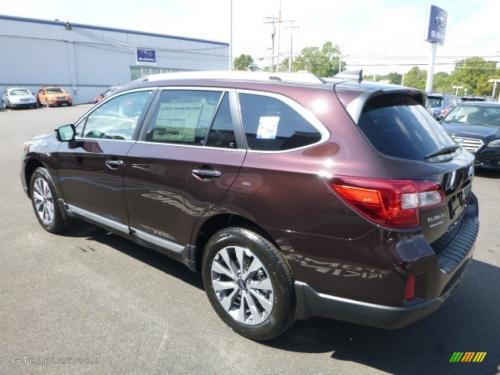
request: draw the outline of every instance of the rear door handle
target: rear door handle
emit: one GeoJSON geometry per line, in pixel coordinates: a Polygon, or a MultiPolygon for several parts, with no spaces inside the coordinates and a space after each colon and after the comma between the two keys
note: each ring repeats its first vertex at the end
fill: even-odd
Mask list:
{"type": "Polygon", "coordinates": [[[199,179],[204,180],[221,177],[222,175],[221,171],[212,169],[193,169],[192,172],[193,176],[194,176],[199,179]]]}
{"type": "Polygon", "coordinates": [[[105,164],[106,164],[107,167],[113,170],[115,170],[119,168],[119,167],[124,165],[124,161],[122,160],[110,159],[112,160],[106,160],[105,164]]]}

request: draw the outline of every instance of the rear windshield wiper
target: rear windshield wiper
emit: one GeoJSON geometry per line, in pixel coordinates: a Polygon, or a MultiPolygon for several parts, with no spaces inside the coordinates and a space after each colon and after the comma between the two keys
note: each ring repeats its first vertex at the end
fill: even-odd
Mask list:
{"type": "Polygon", "coordinates": [[[458,146],[447,146],[449,147],[445,147],[434,152],[428,153],[430,154],[425,155],[424,159],[427,159],[441,155],[449,154],[454,152],[455,151],[460,147],[458,146]]]}

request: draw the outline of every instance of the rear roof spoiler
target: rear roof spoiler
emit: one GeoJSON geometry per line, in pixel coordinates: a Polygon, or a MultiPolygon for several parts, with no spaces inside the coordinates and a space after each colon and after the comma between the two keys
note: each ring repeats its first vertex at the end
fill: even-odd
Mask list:
{"type": "Polygon", "coordinates": [[[418,90],[414,90],[407,88],[400,87],[396,86],[393,90],[389,88],[383,89],[368,90],[362,93],[345,106],[344,107],[356,124],[358,123],[364,108],[367,102],[371,99],[378,96],[383,95],[392,95],[396,94],[405,95],[409,95],[417,99],[422,106],[425,106],[426,98],[427,98],[426,94],[418,90]]]}
{"type": "Polygon", "coordinates": [[[338,79],[353,80],[358,81],[356,82],[361,83],[363,79],[363,70],[361,69],[362,70],[357,70],[345,71],[337,73],[337,74],[333,77],[338,79]]]}

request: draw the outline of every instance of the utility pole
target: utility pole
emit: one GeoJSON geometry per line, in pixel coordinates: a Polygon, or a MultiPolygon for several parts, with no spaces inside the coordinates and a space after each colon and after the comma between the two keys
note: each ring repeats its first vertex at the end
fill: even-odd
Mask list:
{"type": "Polygon", "coordinates": [[[290,72],[292,71],[293,53],[293,30],[299,28],[299,26],[296,26],[292,24],[297,20],[290,20],[287,22],[290,22],[290,26],[286,27],[290,29],[290,51],[288,65],[288,72],[290,72]]]}
{"type": "Polygon", "coordinates": [[[233,0],[229,0],[230,4],[230,28],[229,33],[230,31],[230,36],[228,56],[229,62],[228,67],[231,72],[233,69],[233,19],[233,0]]]}
{"type": "Polygon", "coordinates": [[[275,66],[274,62],[275,58],[275,43],[276,27],[277,19],[274,15],[270,17],[266,17],[264,18],[269,21],[264,22],[264,24],[271,24],[272,28],[271,39],[272,44],[271,51],[271,72],[275,72],[275,66]]]}
{"type": "Polygon", "coordinates": [[[294,21],[292,20],[283,20],[281,17],[281,1],[280,4],[280,9],[278,17],[275,16],[265,17],[266,21],[265,20],[264,24],[272,24],[272,32],[271,36],[272,42],[271,71],[273,72],[279,70],[280,56],[280,44],[281,24],[284,23],[294,21]],[[277,35],[277,54],[275,54],[275,41],[277,35]],[[278,32],[276,36],[276,25],[278,25],[278,32]],[[277,60],[276,65],[275,64],[275,59],[277,60]]]}
{"type": "Polygon", "coordinates": [[[280,45],[281,33],[281,29],[282,17],[281,19],[282,14],[281,9],[282,11],[282,5],[281,0],[280,0],[279,4],[278,23],[278,30],[277,53],[277,58],[276,71],[279,71],[280,57],[280,45]]]}

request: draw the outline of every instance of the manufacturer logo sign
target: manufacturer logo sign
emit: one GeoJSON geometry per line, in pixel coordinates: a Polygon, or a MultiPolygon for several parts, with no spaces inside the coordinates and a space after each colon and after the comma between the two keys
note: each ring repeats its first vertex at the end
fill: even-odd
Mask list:
{"type": "Polygon", "coordinates": [[[137,48],[136,55],[136,60],[137,64],[156,64],[157,61],[156,56],[156,49],[137,48]]]}
{"type": "Polygon", "coordinates": [[[445,30],[447,21],[447,16],[445,12],[441,10],[435,18],[437,26],[442,30],[445,30]]]}
{"type": "Polygon", "coordinates": [[[434,43],[444,44],[447,22],[447,12],[437,6],[431,5],[429,21],[426,40],[429,42],[434,43]]]}
{"type": "Polygon", "coordinates": [[[449,362],[452,363],[483,363],[487,355],[487,352],[454,352],[450,358],[449,362]]]}

